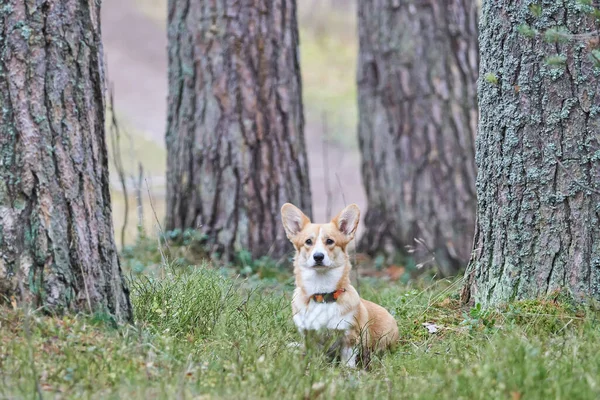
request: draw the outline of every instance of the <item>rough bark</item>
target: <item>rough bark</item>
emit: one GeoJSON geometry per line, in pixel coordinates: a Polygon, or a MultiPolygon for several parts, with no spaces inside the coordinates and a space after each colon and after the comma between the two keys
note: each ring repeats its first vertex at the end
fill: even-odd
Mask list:
{"type": "Polygon", "coordinates": [[[359,118],[359,142],[363,160],[362,172],[368,203],[363,236],[359,246],[370,253],[402,253],[407,245],[417,247],[414,238],[421,238],[434,254],[443,275],[453,274],[469,260],[474,227],[476,202],[475,191],[474,139],[477,119],[476,88],[478,62],[477,39],[477,8],[474,0],[427,0],[417,1],[370,0],[358,2],[360,55],[358,68],[359,118]]]}
{"type": "Polygon", "coordinates": [[[0,12],[0,197],[0,298],[22,297],[38,306],[54,312],[67,310],[109,312],[121,320],[130,320],[132,316],[127,289],[122,277],[113,236],[104,125],[104,78],[100,29],[100,8],[98,3],[72,0],[51,1],[24,1],[11,0],[4,2],[0,12]]]}
{"type": "Polygon", "coordinates": [[[279,209],[283,203],[290,202],[311,212],[311,199],[304,139],[298,52],[298,35],[295,0],[220,0],[210,1],[170,0],[168,22],[169,48],[169,109],[166,138],[168,158],[167,230],[197,228],[206,235],[208,247],[229,259],[239,250],[250,250],[254,256],[270,255],[279,256],[289,250],[279,219],[279,209]]]}
{"type": "Polygon", "coordinates": [[[554,26],[563,26],[575,35],[598,30],[593,20],[581,12],[582,7],[576,1],[542,2],[542,15],[538,18],[533,16],[526,1],[505,1],[484,2],[480,27],[481,60],[479,88],[480,114],[476,161],[478,167],[477,190],[479,208],[472,260],[466,275],[467,282],[463,292],[463,301],[491,305],[518,299],[534,298],[564,289],[580,300],[590,296],[600,300],[600,122],[599,68],[595,68],[589,57],[590,50],[598,47],[597,34],[586,40],[572,40],[562,44],[549,43],[540,36],[528,38],[518,33],[518,26],[527,23],[542,32],[554,26]],[[544,60],[555,53],[564,56],[564,65],[551,66],[544,60]]]}

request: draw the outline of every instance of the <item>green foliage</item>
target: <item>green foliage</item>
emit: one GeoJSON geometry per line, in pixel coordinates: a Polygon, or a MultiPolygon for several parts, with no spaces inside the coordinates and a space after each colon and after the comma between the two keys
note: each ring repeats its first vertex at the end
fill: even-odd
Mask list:
{"type": "Polygon", "coordinates": [[[597,6],[599,4],[594,4],[593,0],[578,0],[578,4],[580,8],[580,10],[586,13],[591,15],[596,18],[600,18],[600,11],[597,6]]]}
{"type": "MultiPolygon", "coordinates": [[[[247,277],[253,277],[265,281],[285,281],[289,279],[292,271],[268,256],[263,256],[257,259],[253,259],[252,255],[248,250],[243,250],[237,253],[234,268],[239,271],[242,276],[247,277]]],[[[292,265],[292,261],[290,261],[284,265],[292,265]]]]}
{"type": "Polygon", "coordinates": [[[600,68],[600,50],[596,49],[593,49],[590,53],[589,58],[590,56],[590,60],[595,64],[593,65],[597,68],[600,68]]]}
{"type": "Polygon", "coordinates": [[[538,31],[530,26],[526,24],[522,24],[517,27],[517,31],[522,35],[529,38],[535,37],[538,33],[538,31]]]}
{"type": "Polygon", "coordinates": [[[133,245],[128,245],[123,248],[121,255],[121,259],[124,270],[133,274],[143,274],[155,272],[160,270],[184,267],[200,264],[208,257],[204,247],[206,236],[198,231],[190,229],[183,231],[177,229],[172,231],[168,231],[161,235],[158,239],[145,236],[139,236],[133,245]]]}
{"type": "Polygon", "coordinates": [[[497,75],[494,73],[487,73],[485,76],[485,81],[494,85],[497,85],[499,82],[497,75]]]}
{"type": "Polygon", "coordinates": [[[567,325],[577,329],[586,321],[585,316],[590,315],[595,319],[597,316],[597,312],[591,308],[577,303],[569,296],[565,293],[559,292],[545,298],[533,300],[518,301],[505,306],[503,310],[503,315],[507,323],[514,324],[524,327],[528,332],[536,334],[544,333],[557,334],[561,332],[567,325]]]}
{"type": "Polygon", "coordinates": [[[550,43],[563,43],[569,41],[571,34],[566,28],[558,26],[560,27],[551,28],[547,29],[544,34],[545,40],[550,43]]]}
{"type": "Polygon", "coordinates": [[[198,268],[190,268],[170,273],[164,278],[150,278],[146,277],[132,282],[135,316],[137,322],[149,327],[154,333],[168,332],[176,337],[191,335],[195,337],[206,337],[219,328],[218,324],[222,323],[227,325],[236,323],[239,319],[229,317],[236,311],[236,307],[242,302],[238,291],[234,289],[234,283],[226,279],[215,271],[207,269],[205,265],[198,268]]]}
{"type": "Polygon", "coordinates": [[[161,262],[161,255],[157,248],[157,241],[154,239],[143,237],[139,237],[136,241],[134,245],[129,245],[124,247],[121,253],[121,260],[123,266],[126,271],[132,271],[138,273],[144,272],[147,264],[157,264],[161,262]]]}
{"type": "Polygon", "coordinates": [[[529,7],[529,9],[532,15],[536,17],[540,17],[542,13],[542,9],[541,5],[537,4],[531,4],[529,7]]]}
{"type": "Polygon", "coordinates": [[[567,57],[563,55],[553,55],[555,56],[550,56],[546,58],[546,64],[550,66],[555,66],[562,67],[566,64],[567,57]]]}
{"type": "MultiPolygon", "coordinates": [[[[571,40],[577,40],[587,42],[597,37],[597,32],[590,32],[581,34],[575,34],[569,31],[566,26],[559,25],[547,28],[543,32],[545,41],[549,43],[565,43],[571,40]]],[[[590,15],[596,19],[600,19],[600,9],[597,4],[590,0],[578,0],[575,7],[571,6],[573,11],[578,11],[590,15]]],[[[529,38],[535,37],[540,31],[532,27],[528,24],[520,24],[517,29],[522,36],[529,38]]],[[[535,3],[529,5],[529,10],[535,21],[542,21],[544,8],[541,4],[535,3]]]]}
{"type": "Polygon", "coordinates": [[[460,323],[467,326],[472,330],[478,329],[481,327],[488,329],[492,329],[496,322],[495,314],[493,310],[482,309],[481,304],[477,303],[474,307],[470,309],[468,313],[464,313],[464,320],[460,323]]]}
{"type": "Polygon", "coordinates": [[[187,229],[183,231],[183,233],[181,229],[177,229],[165,232],[161,237],[163,240],[167,240],[173,244],[179,246],[200,246],[207,240],[207,236],[199,231],[192,229],[187,229]]]}
{"type": "Polygon", "coordinates": [[[364,372],[330,364],[311,346],[305,351],[295,345],[301,340],[293,324],[290,307],[291,287],[273,293],[274,283],[265,280],[262,288],[247,288],[244,280],[233,280],[203,264],[199,267],[179,268],[160,276],[137,276],[131,284],[136,326],[116,326],[104,315],[51,317],[0,307],[0,398],[30,398],[35,396],[36,381],[46,398],[290,398],[366,399],[381,398],[468,399],[513,398],[598,398],[600,391],[600,325],[593,309],[576,305],[570,298],[559,293],[540,300],[517,302],[500,309],[484,310],[480,305],[466,310],[460,303],[458,293],[463,280],[416,281],[401,285],[375,279],[361,279],[359,288],[364,298],[380,303],[393,313],[398,323],[402,340],[395,351],[374,357],[372,371],[364,372]],[[437,328],[432,334],[423,324],[437,328]]]}

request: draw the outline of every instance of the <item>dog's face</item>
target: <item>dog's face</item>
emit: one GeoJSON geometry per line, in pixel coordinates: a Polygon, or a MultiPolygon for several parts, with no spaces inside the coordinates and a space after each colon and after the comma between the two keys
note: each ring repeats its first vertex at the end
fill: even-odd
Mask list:
{"type": "Polygon", "coordinates": [[[290,203],[285,203],[281,210],[282,221],[287,237],[294,245],[296,249],[296,263],[300,268],[315,269],[325,269],[341,267],[346,264],[347,257],[346,248],[348,243],[353,239],[360,217],[360,211],[357,205],[353,204],[345,208],[330,222],[325,224],[313,224],[307,216],[299,209],[290,203]]]}

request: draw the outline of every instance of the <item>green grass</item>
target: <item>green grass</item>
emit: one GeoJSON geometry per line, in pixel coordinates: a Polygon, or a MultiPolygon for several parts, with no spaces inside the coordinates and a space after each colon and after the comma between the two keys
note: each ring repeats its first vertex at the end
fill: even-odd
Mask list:
{"type": "Polygon", "coordinates": [[[284,266],[272,266],[283,279],[267,280],[236,277],[235,269],[213,269],[206,262],[196,267],[183,267],[173,264],[134,274],[130,283],[136,321],[135,326],[114,327],[99,317],[74,316],[50,317],[20,309],[0,308],[0,398],[34,398],[36,380],[46,398],[232,398],[251,399],[284,398],[377,399],[382,398],[467,399],[594,399],[600,396],[600,328],[595,311],[572,305],[569,300],[556,296],[536,301],[520,302],[498,310],[463,309],[458,302],[459,281],[422,281],[399,285],[372,279],[361,279],[360,290],[364,297],[381,303],[394,314],[400,328],[401,342],[397,349],[374,360],[372,370],[368,372],[332,365],[309,347],[307,355],[289,344],[300,340],[292,321],[290,307],[292,285],[289,270],[284,266]],[[426,322],[440,326],[438,333],[431,334],[421,325],[426,322]]]}

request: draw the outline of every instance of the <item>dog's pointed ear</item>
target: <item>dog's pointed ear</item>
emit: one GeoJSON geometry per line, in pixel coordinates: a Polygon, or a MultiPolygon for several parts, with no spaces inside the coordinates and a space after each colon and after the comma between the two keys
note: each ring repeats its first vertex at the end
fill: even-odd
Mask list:
{"type": "Polygon", "coordinates": [[[290,203],[287,203],[282,206],[281,211],[281,215],[282,221],[287,238],[291,240],[309,223],[310,223],[310,219],[298,208],[290,203]]]}
{"type": "Polygon", "coordinates": [[[355,233],[360,219],[360,211],[359,207],[355,204],[351,204],[342,210],[332,221],[335,224],[339,231],[348,236],[350,240],[354,238],[355,233]]]}

